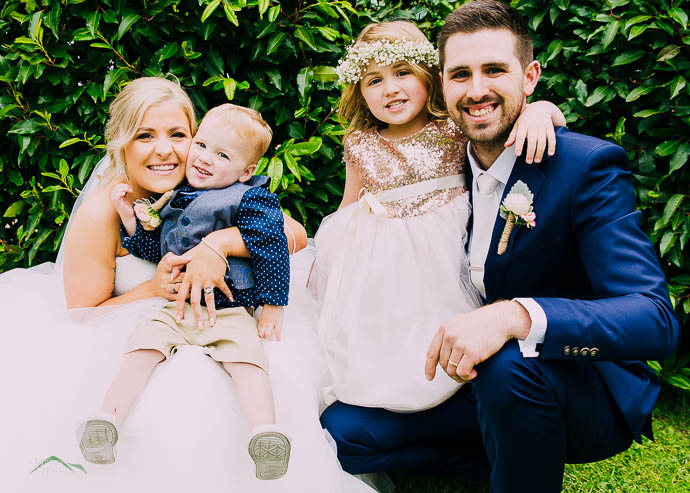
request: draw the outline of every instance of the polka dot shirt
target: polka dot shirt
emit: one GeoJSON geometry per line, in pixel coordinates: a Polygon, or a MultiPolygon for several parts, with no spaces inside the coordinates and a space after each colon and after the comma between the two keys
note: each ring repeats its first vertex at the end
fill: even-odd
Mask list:
{"type": "MultiPolygon", "coordinates": [[[[225,295],[216,288],[214,294],[216,308],[243,306],[257,306],[265,304],[280,306],[287,306],[290,273],[288,245],[284,232],[284,222],[277,196],[263,187],[254,187],[245,192],[238,207],[236,220],[239,231],[250,254],[250,261],[255,281],[254,287],[246,289],[236,289],[226,272],[225,280],[232,292],[234,301],[230,301],[225,295]]],[[[131,254],[157,264],[165,252],[161,252],[161,228],[151,231],[144,230],[137,220],[135,235],[129,237],[121,224],[122,244],[131,254]]],[[[195,198],[205,192],[185,185],[175,197],[174,207],[186,208],[195,198]]],[[[211,229],[212,221],[208,222],[211,229]]],[[[196,246],[191,244],[188,249],[196,246]]]]}

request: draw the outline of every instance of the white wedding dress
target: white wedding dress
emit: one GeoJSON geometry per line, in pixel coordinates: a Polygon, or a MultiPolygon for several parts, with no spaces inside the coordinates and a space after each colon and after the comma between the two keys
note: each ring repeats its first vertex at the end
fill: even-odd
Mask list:
{"type": "MultiPolygon", "coordinates": [[[[314,302],[303,289],[314,253],[304,250],[292,258],[291,303],[286,312],[282,342],[265,342],[270,362],[270,374],[276,403],[277,421],[293,437],[291,459],[287,475],[276,481],[257,481],[247,450],[248,429],[237,402],[231,379],[221,367],[194,347],[181,349],[174,357],[156,367],[149,383],[120,432],[115,464],[96,465],[85,462],[79,450],[75,430],[80,421],[99,408],[104,393],[119,365],[128,335],[138,319],[157,311],[162,299],[146,300],[118,307],[66,311],[60,270],[48,263],[31,269],[17,269],[0,275],[0,303],[2,310],[0,362],[0,489],[5,492],[99,492],[187,491],[258,492],[360,492],[373,491],[360,480],[341,471],[335,453],[319,423],[320,391],[327,374],[314,327],[314,302]],[[54,460],[32,473],[32,469],[50,456],[84,466],[86,474],[77,469],[72,472],[54,460]]],[[[116,292],[123,292],[154,275],[155,266],[130,256],[116,259],[116,292]]]]}

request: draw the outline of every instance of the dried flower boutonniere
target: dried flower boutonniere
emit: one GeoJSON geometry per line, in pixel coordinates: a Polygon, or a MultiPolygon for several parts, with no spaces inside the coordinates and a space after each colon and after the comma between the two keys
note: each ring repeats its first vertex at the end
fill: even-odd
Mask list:
{"type": "Polygon", "coordinates": [[[497,251],[498,255],[503,255],[507,248],[508,242],[514,226],[525,226],[529,229],[536,227],[536,214],[532,211],[533,195],[527,185],[523,182],[519,180],[513,186],[500,207],[500,216],[505,219],[506,223],[499,242],[497,251]]]}
{"type": "Polygon", "coordinates": [[[137,199],[134,204],[134,211],[142,226],[146,231],[151,231],[157,228],[161,222],[160,216],[158,212],[162,209],[165,204],[169,201],[173,194],[173,189],[164,194],[157,200],[153,202],[149,199],[137,199]]]}

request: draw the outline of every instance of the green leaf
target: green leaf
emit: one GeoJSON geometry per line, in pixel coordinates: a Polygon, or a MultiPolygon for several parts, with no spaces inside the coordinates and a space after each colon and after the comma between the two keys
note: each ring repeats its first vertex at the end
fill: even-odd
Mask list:
{"type": "Polygon", "coordinates": [[[643,118],[647,118],[650,116],[656,115],[657,114],[664,113],[664,110],[656,109],[649,109],[645,110],[639,111],[634,114],[633,113],[633,117],[643,118]]]}
{"type": "Polygon", "coordinates": [[[266,55],[269,55],[276,51],[280,46],[282,42],[285,38],[287,36],[285,32],[281,31],[277,31],[268,41],[266,55]]]}
{"type": "Polygon", "coordinates": [[[296,156],[306,155],[310,155],[318,151],[322,144],[322,139],[319,137],[313,137],[307,142],[302,142],[294,144],[291,146],[288,152],[296,156]]]}
{"type": "Polygon", "coordinates": [[[671,159],[670,164],[669,174],[679,169],[684,166],[687,161],[690,154],[690,144],[687,142],[683,142],[678,148],[671,159]]]}
{"type": "Polygon", "coordinates": [[[651,92],[655,89],[655,86],[650,85],[646,86],[640,86],[634,89],[628,94],[626,98],[626,102],[631,102],[637,100],[638,98],[651,92]]]}
{"type": "Polygon", "coordinates": [[[270,160],[267,171],[269,176],[271,180],[270,187],[270,192],[274,192],[279,185],[283,175],[283,163],[281,159],[277,156],[273,156],[270,160]]]}
{"type": "Polygon", "coordinates": [[[274,22],[277,18],[280,12],[280,5],[277,5],[270,8],[269,11],[268,15],[268,19],[270,22],[274,22]]]}
{"type": "Polygon", "coordinates": [[[295,36],[309,46],[312,50],[317,51],[317,47],[314,43],[314,39],[312,34],[310,30],[303,26],[299,26],[295,31],[295,36]]]}
{"type": "Polygon", "coordinates": [[[269,161],[267,157],[262,157],[257,164],[257,167],[255,171],[255,174],[261,174],[264,170],[268,164],[269,161]]]}
{"type": "Polygon", "coordinates": [[[674,7],[669,9],[669,13],[672,19],[679,23],[683,28],[683,29],[687,29],[688,19],[688,15],[682,8],[674,7]]]}
{"type": "Polygon", "coordinates": [[[26,204],[22,199],[11,204],[4,213],[3,217],[12,218],[18,216],[22,211],[25,208],[26,204]]]}
{"type": "Polygon", "coordinates": [[[633,26],[628,35],[628,40],[630,40],[642,34],[650,27],[649,24],[642,24],[644,25],[639,25],[633,26]]]}
{"type": "Polygon", "coordinates": [[[659,53],[656,60],[660,62],[671,59],[678,55],[680,51],[680,47],[673,44],[671,44],[664,47],[659,53]]]}
{"type": "Polygon", "coordinates": [[[28,256],[28,260],[29,264],[32,264],[34,258],[39,249],[42,244],[53,231],[49,229],[41,230],[36,239],[34,239],[32,248],[30,250],[28,256]]]}
{"type": "Polygon", "coordinates": [[[117,82],[125,73],[125,69],[121,68],[117,68],[119,69],[109,71],[106,75],[103,87],[103,94],[107,94],[113,84],[117,82]]]}
{"type": "Polygon", "coordinates": [[[313,75],[313,79],[319,82],[329,82],[337,80],[338,77],[334,67],[328,66],[315,66],[312,71],[313,75]]]}
{"type": "Polygon", "coordinates": [[[303,100],[305,98],[308,91],[311,87],[312,82],[313,78],[313,72],[311,67],[303,67],[299,72],[297,76],[297,85],[300,96],[303,100]]]}
{"type": "Polygon", "coordinates": [[[109,51],[111,48],[111,46],[105,43],[99,42],[95,42],[90,44],[91,47],[108,49],[109,51]]]}
{"type": "Polygon", "coordinates": [[[115,39],[121,39],[124,34],[140,19],[139,15],[134,13],[130,13],[123,18],[118,29],[115,39]]]}
{"type": "Polygon", "coordinates": [[[546,62],[547,62],[553,59],[560,53],[562,49],[564,44],[564,40],[560,39],[551,42],[547,49],[547,57],[546,62]]]}
{"type": "Polygon", "coordinates": [[[602,39],[602,47],[607,48],[611,43],[615,37],[619,29],[620,21],[616,20],[617,21],[612,22],[607,26],[602,39]]]}
{"type": "Polygon", "coordinates": [[[235,26],[239,27],[239,21],[237,16],[234,10],[230,4],[226,3],[224,3],[223,8],[224,8],[224,12],[228,21],[235,25],[235,26]]]}
{"type": "Polygon", "coordinates": [[[288,152],[287,151],[284,155],[285,162],[288,168],[297,179],[301,181],[301,178],[297,162],[295,158],[292,153],[288,152]]]}
{"type": "Polygon", "coordinates": [[[60,176],[64,178],[68,175],[69,171],[69,166],[67,162],[64,158],[60,158],[58,170],[60,174],[60,176]]]}
{"type": "Polygon", "coordinates": [[[613,67],[627,64],[635,61],[645,56],[645,52],[641,50],[633,50],[635,51],[626,52],[616,57],[613,62],[611,66],[613,67]]]}
{"type": "Polygon", "coordinates": [[[201,22],[203,23],[207,20],[209,16],[213,14],[213,13],[220,4],[222,0],[212,0],[205,8],[201,16],[201,22]]]}
{"type": "Polygon", "coordinates": [[[668,223],[682,202],[684,198],[684,194],[674,194],[669,200],[666,204],[663,214],[662,219],[664,224],[668,224],[668,223]]]}
{"type": "Polygon", "coordinates": [[[235,80],[231,78],[225,78],[222,83],[225,94],[228,101],[232,101],[234,99],[235,91],[237,84],[235,80]]]}
{"type": "Polygon", "coordinates": [[[658,145],[655,149],[655,153],[660,156],[664,157],[673,154],[676,150],[678,148],[679,142],[678,140],[667,140],[658,145]]]}
{"type": "Polygon", "coordinates": [[[263,17],[263,15],[268,9],[270,5],[270,0],[258,0],[258,4],[260,16],[263,17]]]}
{"type": "Polygon", "coordinates": [[[680,375],[672,375],[666,379],[667,382],[676,387],[686,390],[690,390],[690,378],[680,375]]]}
{"type": "Polygon", "coordinates": [[[673,230],[667,229],[661,239],[660,244],[660,255],[663,257],[670,249],[675,243],[677,237],[674,234],[673,230]]]}
{"type": "Polygon", "coordinates": [[[176,55],[178,51],[179,47],[178,43],[174,41],[168,43],[163,47],[160,58],[160,61],[163,61],[176,55]]]}
{"type": "Polygon", "coordinates": [[[29,474],[34,472],[49,463],[54,461],[62,465],[70,471],[74,472],[73,468],[81,471],[85,474],[88,474],[83,466],[79,464],[69,463],[63,460],[56,456],[50,456],[42,461],[32,470],[31,470],[29,474]]]}
{"type": "Polygon", "coordinates": [[[39,120],[31,118],[33,119],[24,120],[13,125],[7,133],[13,133],[21,135],[28,135],[33,134],[40,130],[43,126],[39,120]]]}
{"type": "Polygon", "coordinates": [[[75,144],[75,143],[83,141],[83,139],[79,138],[71,138],[62,142],[59,146],[59,148],[62,148],[75,144]]]}
{"type": "Polygon", "coordinates": [[[675,77],[671,83],[670,88],[671,95],[670,99],[674,99],[686,85],[686,79],[679,74],[675,77]]]}
{"type": "Polygon", "coordinates": [[[282,77],[280,71],[276,69],[269,69],[265,71],[269,78],[271,83],[276,89],[281,90],[282,86],[282,77]]]}
{"type": "Polygon", "coordinates": [[[585,103],[585,107],[590,107],[601,101],[605,96],[609,87],[603,86],[599,86],[590,94],[585,103]]]}

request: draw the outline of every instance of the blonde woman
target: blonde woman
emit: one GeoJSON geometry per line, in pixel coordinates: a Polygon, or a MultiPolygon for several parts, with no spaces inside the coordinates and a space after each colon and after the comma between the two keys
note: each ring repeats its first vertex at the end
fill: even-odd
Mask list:
{"type": "MultiPolygon", "coordinates": [[[[117,463],[107,466],[84,463],[72,430],[76,430],[79,418],[100,407],[99,390],[108,384],[120,363],[127,338],[138,321],[155,313],[164,302],[190,293],[191,302],[198,304],[202,289],[210,285],[224,289],[225,262],[210,248],[202,243],[181,257],[167,256],[156,266],[127,254],[120,244],[119,217],[109,197],[113,186],[127,182],[132,188],[130,199],[149,197],[175,187],[184,176],[184,162],[196,125],[192,104],[180,86],[164,79],[146,78],[132,81],[114,102],[107,129],[109,157],[94,170],[67,232],[56,266],[46,264],[30,270],[16,269],[0,276],[0,297],[3,309],[0,393],[4,403],[0,433],[8,447],[0,447],[0,461],[3,465],[3,486],[9,491],[101,492],[142,491],[205,491],[252,492],[270,488],[257,479],[245,447],[232,445],[246,443],[248,429],[234,391],[227,381],[227,373],[196,347],[184,347],[154,370],[146,393],[134,404],[121,440],[117,463]],[[26,474],[51,455],[69,464],[82,464],[89,475],[70,472],[57,461],[51,461],[31,475],[26,474]],[[176,267],[187,266],[184,274],[175,276],[176,267]]],[[[313,308],[305,297],[287,308],[281,341],[264,343],[271,367],[277,422],[290,428],[293,441],[289,474],[274,483],[281,491],[346,492],[369,491],[363,483],[342,471],[319,423],[316,390],[322,383],[323,365],[314,332],[309,330],[313,308]]],[[[238,232],[233,228],[208,234],[205,241],[226,255],[248,255],[238,232]]],[[[291,284],[303,285],[309,259],[300,252],[293,257],[291,284]]],[[[302,227],[287,217],[289,249],[300,249],[307,239],[302,227]]]]}

